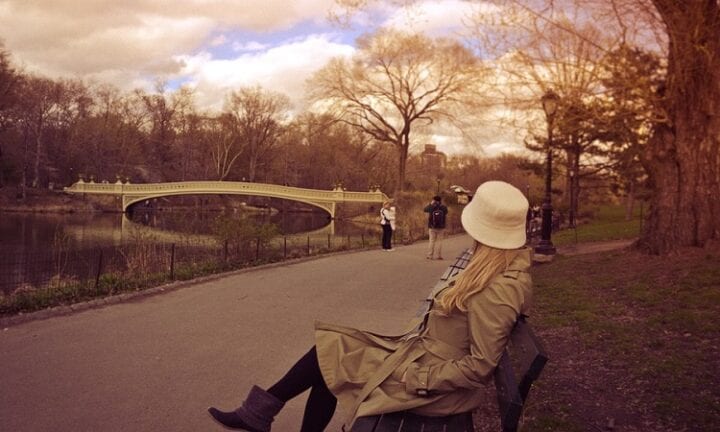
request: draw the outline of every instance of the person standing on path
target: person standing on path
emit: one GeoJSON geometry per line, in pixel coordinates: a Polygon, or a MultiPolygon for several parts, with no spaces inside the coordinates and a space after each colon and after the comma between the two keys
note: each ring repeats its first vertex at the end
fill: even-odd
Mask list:
{"type": "Polygon", "coordinates": [[[447,207],[440,202],[442,198],[438,195],[435,195],[429,205],[424,208],[424,212],[428,213],[429,244],[426,258],[442,260],[442,241],[444,236],[444,232],[446,224],[446,218],[448,211],[447,207]]]}
{"type": "MultiPolygon", "coordinates": [[[[222,411],[214,407],[207,408],[213,420],[228,428],[256,432],[269,432],[274,418],[289,400],[310,389],[299,432],[320,432],[325,430],[339,404],[348,417],[345,429],[349,431],[358,417],[407,410],[430,416],[441,416],[471,411],[486,401],[483,387],[489,384],[513,328],[520,316],[528,314],[532,297],[532,282],[530,274],[531,250],[526,247],[525,220],[528,203],[521,191],[506,182],[492,181],[481,184],[471,202],[464,208],[461,218],[464,229],[473,238],[468,265],[462,272],[434,291],[426,313],[413,324],[412,329],[403,335],[387,336],[339,325],[315,321],[315,345],[289,369],[286,374],[266,390],[254,385],[240,407],[232,411],[222,411]]],[[[241,370],[244,375],[253,372],[241,370]]]]}
{"type": "Polygon", "coordinates": [[[392,206],[392,201],[385,201],[380,211],[380,223],[383,231],[382,234],[382,249],[386,251],[392,251],[392,238],[394,230],[395,230],[396,210],[394,206],[392,206]]]}

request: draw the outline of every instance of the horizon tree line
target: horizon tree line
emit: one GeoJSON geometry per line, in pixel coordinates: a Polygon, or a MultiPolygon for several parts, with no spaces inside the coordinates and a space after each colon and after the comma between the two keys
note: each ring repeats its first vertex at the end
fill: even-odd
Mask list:
{"type": "MultiPolygon", "coordinates": [[[[198,109],[191,89],[184,87],[171,91],[159,80],[153,93],[140,89],[125,93],[107,84],[87,84],[79,80],[51,79],[21,72],[11,65],[9,52],[0,46],[0,146],[0,186],[17,185],[23,198],[27,187],[71,184],[80,174],[93,175],[99,180],[131,179],[136,182],[181,181],[206,179],[260,181],[326,190],[341,182],[347,189],[364,190],[377,185],[390,194],[423,188],[432,190],[436,179],[425,178],[418,155],[409,150],[422,147],[425,134],[438,124],[463,132],[485,112],[502,105],[481,105],[476,102],[498,90],[491,68],[466,46],[456,40],[385,30],[361,37],[354,58],[332,60],[312,77],[307,85],[316,109],[294,114],[287,96],[258,87],[239,88],[227,93],[223,108],[216,112],[198,109]]],[[[634,183],[641,183],[645,174],[636,158],[627,156],[623,166],[619,151],[625,123],[610,120],[615,110],[591,108],[609,100],[587,98],[587,87],[603,85],[599,78],[620,81],[612,65],[620,57],[584,58],[581,50],[567,49],[567,55],[577,55],[579,68],[592,64],[592,77],[581,84],[575,100],[568,96],[575,85],[559,73],[554,83],[564,94],[557,151],[562,162],[553,174],[576,179],[556,191],[563,201],[559,207],[569,207],[577,214],[582,177],[594,188],[623,192],[631,186],[618,180],[635,170],[634,183]]],[[[537,156],[504,156],[498,159],[508,175],[489,171],[512,179],[523,190],[542,183],[543,125],[526,120],[528,150],[537,152],[537,156]]],[[[492,166],[476,151],[450,157],[444,177],[447,182],[469,186],[485,173],[470,173],[467,166],[492,166]]],[[[501,104],[537,112],[537,101],[506,98],[501,104]]],[[[627,116],[645,108],[646,100],[638,99],[636,107],[626,106],[627,116]]],[[[530,46],[525,52],[518,51],[518,65],[529,58],[530,46]]],[[[561,62],[550,58],[542,61],[546,68],[561,62]]],[[[535,77],[534,88],[545,84],[535,77]]],[[[648,136],[641,130],[635,130],[637,136],[648,136]]],[[[627,81],[616,85],[626,89],[627,81]]]]}

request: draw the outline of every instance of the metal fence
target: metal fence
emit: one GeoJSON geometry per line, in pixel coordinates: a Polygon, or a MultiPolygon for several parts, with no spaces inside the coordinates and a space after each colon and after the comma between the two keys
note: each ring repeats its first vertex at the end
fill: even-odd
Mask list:
{"type": "MultiPolygon", "coordinates": [[[[20,253],[0,259],[0,315],[36,310],[57,305],[73,303],[123,292],[140,290],[176,280],[186,280],[205,275],[267,263],[343,250],[377,247],[380,243],[380,234],[376,226],[360,234],[343,236],[333,235],[301,235],[276,237],[268,241],[253,239],[247,241],[160,243],[144,238],[121,246],[79,250],[66,249],[52,250],[42,253],[20,253]]],[[[395,243],[410,243],[428,236],[426,228],[396,230],[394,237],[395,243]]],[[[448,233],[460,232],[459,224],[452,224],[447,228],[448,233]]]]}

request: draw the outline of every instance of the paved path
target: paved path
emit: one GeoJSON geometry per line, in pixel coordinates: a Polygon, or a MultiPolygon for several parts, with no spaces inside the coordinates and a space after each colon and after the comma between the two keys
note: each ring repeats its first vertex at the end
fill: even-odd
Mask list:
{"type": "MultiPolygon", "coordinates": [[[[375,250],[337,254],[312,260],[250,270],[194,283],[163,294],[68,315],[23,323],[0,330],[0,432],[165,431],[222,431],[208,418],[205,409],[212,404],[229,410],[239,404],[251,385],[270,386],[313,344],[312,325],[314,318],[389,333],[399,332],[454,257],[471,244],[469,237],[462,235],[445,240],[445,261],[424,260],[426,242],[397,248],[392,253],[375,250]]],[[[275,421],[274,432],[298,431],[305,395],[290,402],[275,421]]],[[[567,255],[620,248],[629,245],[628,241],[559,248],[558,253],[567,255]]],[[[340,431],[342,414],[339,410],[327,431],[340,431]]]]}
{"type": "MultiPolygon", "coordinates": [[[[73,314],[20,324],[0,330],[0,430],[13,432],[70,431],[222,431],[212,423],[205,411],[210,404],[229,409],[234,408],[254,382],[267,388],[313,345],[312,326],[314,318],[385,332],[399,332],[447,266],[471,241],[463,235],[445,240],[445,261],[424,260],[426,242],[397,248],[392,252],[377,250],[338,254],[308,261],[243,272],[194,284],[160,295],[73,314]]],[[[274,432],[298,431],[305,396],[290,402],[276,420],[274,432]]],[[[342,415],[338,412],[327,431],[339,431],[342,415]]]]}

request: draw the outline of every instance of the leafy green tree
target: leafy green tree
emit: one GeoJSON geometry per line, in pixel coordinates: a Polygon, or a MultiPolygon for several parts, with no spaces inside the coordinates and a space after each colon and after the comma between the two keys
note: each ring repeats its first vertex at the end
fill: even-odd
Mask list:
{"type": "Polygon", "coordinates": [[[622,46],[608,55],[604,64],[606,73],[602,83],[607,90],[606,97],[601,101],[606,127],[605,139],[614,142],[609,154],[612,171],[619,185],[627,194],[626,217],[631,217],[635,195],[643,192],[648,177],[642,162],[648,149],[648,141],[656,122],[655,113],[659,111],[658,90],[664,87],[665,70],[658,55],[634,47],[622,46]]]}

